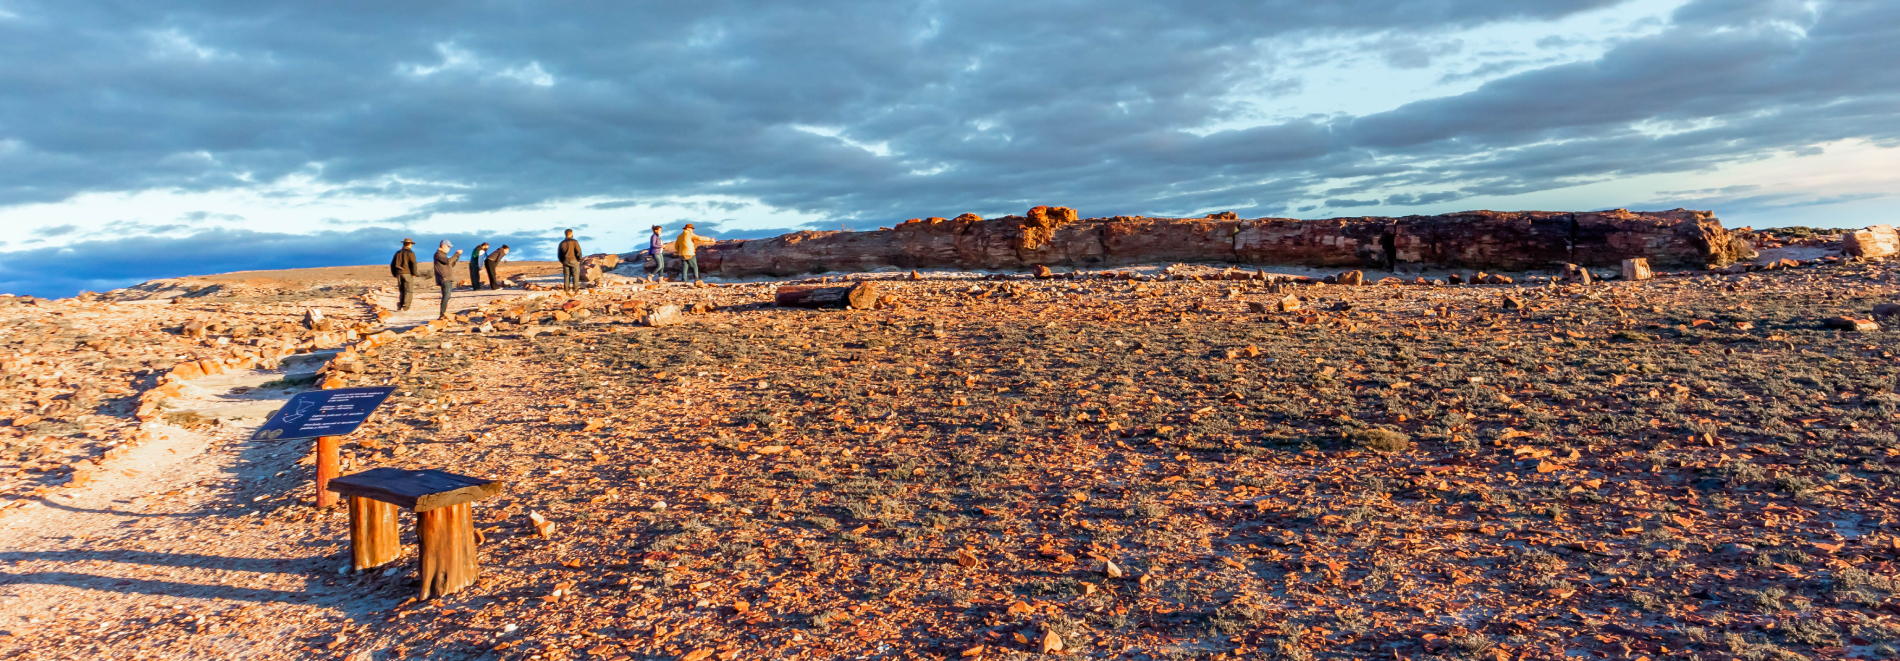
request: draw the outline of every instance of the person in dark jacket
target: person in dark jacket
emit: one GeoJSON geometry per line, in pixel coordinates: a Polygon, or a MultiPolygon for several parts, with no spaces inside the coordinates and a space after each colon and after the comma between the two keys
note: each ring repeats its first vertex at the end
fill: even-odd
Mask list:
{"type": "Polygon", "coordinates": [[[408,311],[413,301],[414,289],[413,277],[418,277],[416,257],[411,247],[414,243],[413,239],[406,238],[402,242],[403,246],[394,256],[391,263],[391,273],[397,280],[399,291],[398,311],[408,311]]]}
{"type": "Polygon", "coordinates": [[[483,262],[486,269],[491,290],[500,290],[500,281],[497,274],[499,266],[510,250],[509,245],[503,244],[499,249],[489,254],[483,262]]]}
{"type": "Polygon", "coordinates": [[[457,250],[452,255],[448,252],[451,246],[449,241],[443,240],[434,256],[434,275],[441,294],[440,307],[438,319],[446,319],[449,306],[450,297],[456,283],[453,274],[455,268],[463,251],[457,250]]]}
{"type": "Polygon", "coordinates": [[[470,291],[479,291],[482,287],[482,270],[485,254],[490,244],[483,242],[474,249],[470,256],[469,268],[470,278],[470,291]]]}
{"type": "Polygon", "coordinates": [[[661,281],[665,281],[665,271],[664,248],[665,242],[662,237],[662,225],[653,225],[648,254],[654,263],[651,273],[656,274],[661,281]]]}
{"type": "Polygon", "coordinates": [[[563,275],[563,291],[567,293],[576,293],[579,289],[579,277],[581,269],[582,252],[579,242],[573,238],[573,229],[568,229],[565,234],[566,238],[558,245],[558,258],[562,265],[563,275]]]}

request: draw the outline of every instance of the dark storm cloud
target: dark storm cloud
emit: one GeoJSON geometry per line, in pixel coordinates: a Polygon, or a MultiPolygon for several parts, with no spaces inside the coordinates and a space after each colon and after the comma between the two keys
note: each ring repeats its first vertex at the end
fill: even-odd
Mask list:
{"type": "MultiPolygon", "coordinates": [[[[347,187],[334,195],[447,194],[423,213],[492,210],[575,196],[744,195],[778,206],[838,216],[914,215],[899,208],[998,204],[1011,208],[1043,195],[1078,195],[1115,182],[1134,160],[1164,150],[1176,164],[1198,144],[1173,132],[1224,117],[1222,95],[1257,77],[1265,39],[1297,33],[1368,33],[1398,29],[1434,30],[1508,19],[1553,17],[1607,5],[1613,1],[1389,0],[1089,4],[818,2],[759,6],[755,3],[568,3],[559,10],[521,3],[62,2],[14,0],[6,5],[19,18],[0,20],[0,60],[28,65],[0,68],[0,135],[18,146],[0,152],[0,203],[56,200],[89,190],[210,189],[300,174],[347,187]],[[793,125],[836,127],[854,141],[888,144],[894,157],[881,158],[832,138],[792,129],[793,125]]],[[[1198,179],[1205,162],[1146,173],[1198,179]]],[[[1281,153],[1250,157],[1255,176],[1281,153]]]]}
{"type": "MultiPolygon", "coordinates": [[[[0,262],[0,292],[52,297],[69,296],[81,290],[103,291],[159,278],[253,270],[387,263],[409,231],[395,228],[367,228],[346,232],[323,232],[305,235],[219,229],[181,237],[147,236],[93,240],[63,246],[6,252],[0,262]]],[[[446,238],[458,246],[473,246],[482,242],[511,244],[517,257],[527,259],[545,255],[558,237],[518,233],[493,235],[457,234],[414,235],[420,250],[446,238]]]]}
{"type": "Polygon", "coordinates": [[[559,199],[604,198],[600,210],[639,205],[664,197],[715,196],[817,214],[828,222],[873,225],[926,215],[1017,213],[1030,203],[1068,203],[1091,215],[1233,209],[1271,216],[1376,200],[1396,207],[1547,190],[1639,174],[1682,171],[1810,149],[1846,137],[1899,145],[1900,3],[1867,1],[1693,0],[1653,36],[1588,35],[1614,45],[1598,60],[1564,63],[1480,58],[1485,47],[1446,39],[1447,30],[1515,19],[1550,19],[1617,4],[1616,0],[1305,0],[1069,3],[969,2],[630,3],[113,1],[0,0],[0,107],[0,205],[63,200],[81,192],[244,187],[297,175],[330,186],[333,198],[428,196],[438,200],[406,216],[372,221],[395,226],[441,213],[531,208],[559,199]],[[1443,57],[1474,58],[1469,75],[1504,75],[1472,91],[1359,117],[1308,117],[1207,134],[1199,128],[1247,117],[1231,95],[1299,90],[1298,63],[1332,54],[1276,46],[1339,36],[1364,39],[1371,56],[1401,68],[1443,57]]]}

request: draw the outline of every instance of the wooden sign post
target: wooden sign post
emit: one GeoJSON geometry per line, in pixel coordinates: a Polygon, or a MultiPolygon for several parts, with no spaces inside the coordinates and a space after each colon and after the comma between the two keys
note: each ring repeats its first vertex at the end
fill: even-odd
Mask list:
{"type": "Polygon", "coordinates": [[[316,506],[321,509],[335,506],[340,498],[337,493],[328,490],[329,481],[340,475],[340,436],[321,436],[316,438],[316,473],[315,477],[316,499],[316,506]]]}
{"type": "Polygon", "coordinates": [[[316,438],[315,504],[319,508],[334,507],[338,502],[338,495],[328,490],[329,482],[340,475],[340,443],[342,437],[354,432],[395,391],[392,386],[310,391],[295,395],[263,426],[253,435],[253,440],[272,440],[280,438],[316,438]]]}

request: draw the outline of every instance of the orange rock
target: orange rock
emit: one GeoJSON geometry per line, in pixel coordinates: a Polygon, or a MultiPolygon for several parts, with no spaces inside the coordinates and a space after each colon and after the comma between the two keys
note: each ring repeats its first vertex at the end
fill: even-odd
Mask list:
{"type": "Polygon", "coordinates": [[[197,362],[193,361],[178,364],[168,373],[177,380],[194,380],[205,376],[204,372],[197,362]]]}

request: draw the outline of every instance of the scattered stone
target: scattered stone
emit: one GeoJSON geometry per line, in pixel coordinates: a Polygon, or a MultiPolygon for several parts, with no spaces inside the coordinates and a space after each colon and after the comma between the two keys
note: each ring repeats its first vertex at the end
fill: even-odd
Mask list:
{"type": "Polygon", "coordinates": [[[1589,271],[1576,264],[1564,263],[1561,276],[1561,280],[1566,283],[1579,284],[1590,284],[1593,280],[1592,276],[1589,271]]]}
{"type": "Polygon", "coordinates": [[[1822,320],[1825,327],[1833,329],[1861,332],[1870,332],[1879,330],[1879,324],[1871,319],[1861,319],[1843,316],[1828,317],[1822,320]]]}
{"type": "Polygon", "coordinates": [[[642,318],[642,324],[651,327],[657,327],[677,325],[684,322],[680,315],[681,309],[679,305],[665,305],[656,307],[642,318]]]}
{"type": "Polygon", "coordinates": [[[1033,276],[1038,279],[1048,279],[1054,277],[1054,273],[1045,265],[1037,264],[1032,267],[1033,276]]]}
{"type": "Polygon", "coordinates": [[[1301,301],[1297,296],[1289,295],[1277,301],[1276,307],[1279,312],[1289,312],[1296,311],[1301,309],[1301,301]]]}
{"type": "Polygon", "coordinates": [[[1503,309],[1516,310],[1520,310],[1525,309],[1526,305],[1525,301],[1520,298],[1512,296],[1503,296],[1500,304],[1503,309]]]}
{"type": "Polygon", "coordinates": [[[1876,317],[1887,317],[1900,315],[1900,304],[1881,304],[1875,306],[1872,310],[1872,315],[1876,317]]]}
{"type": "Polygon", "coordinates": [[[1362,271],[1354,270],[1338,274],[1334,278],[1333,282],[1341,285],[1350,286],[1358,286],[1364,284],[1364,275],[1362,271]]]}
{"type": "Polygon", "coordinates": [[[1367,428],[1350,431],[1346,433],[1346,439],[1360,447],[1382,453],[1393,453],[1405,451],[1410,448],[1409,436],[1399,431],[1381,428],[1367,428]]]}
{"type": "Polygon", "coordinates": [[[1040,642],[1039,647],[1041,653],[1046,654],[1058,654],[1064,650],[1064,646],[1063,642],[1056,632],[1052,630],[1046,630],[1040,642]]]}

